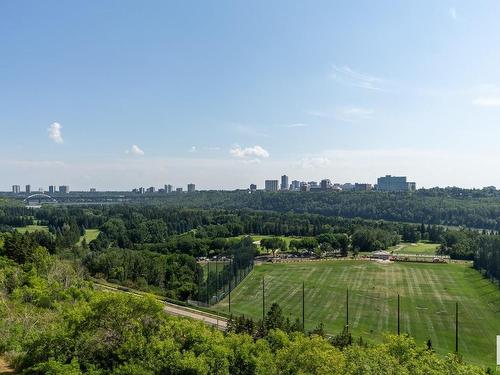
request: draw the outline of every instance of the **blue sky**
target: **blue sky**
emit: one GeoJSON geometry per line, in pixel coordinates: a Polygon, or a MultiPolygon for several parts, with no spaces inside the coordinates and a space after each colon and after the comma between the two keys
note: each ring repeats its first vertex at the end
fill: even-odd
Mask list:
{"type": "Polygon", "coordinates": [[[49,184],[68,184],[74,189],[128,189],[138,186],[196,183],[199,188],[238,188],[286,173],[293,179],[305,180],[329,178],[335,182],[375,182],[377,175],[404,174],[421,186],[472,186],[500,185],[498,170],[500,127],[500,3],[496,1],[300,1],[179,1],[89,1],[85,2],[25,1],[0,3],[0,190],[8,190],[13,183],[45,187],[49,184]]]}

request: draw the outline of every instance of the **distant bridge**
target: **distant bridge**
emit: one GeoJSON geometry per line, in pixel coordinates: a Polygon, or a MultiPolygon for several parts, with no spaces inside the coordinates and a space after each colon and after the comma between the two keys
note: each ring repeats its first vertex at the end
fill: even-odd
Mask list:
{"type": "Polygon", "coordinates": [[[35,193],[37,194],[33,194],[24,199],[24,202],[30,203],[30,201],[36,200],[40,203],[43,201],[41,200],[47,201],[47,200],[51,202],[52,203],[57,203],[57,200],[49,195],[48,194],[40,193],[35,193]]]}

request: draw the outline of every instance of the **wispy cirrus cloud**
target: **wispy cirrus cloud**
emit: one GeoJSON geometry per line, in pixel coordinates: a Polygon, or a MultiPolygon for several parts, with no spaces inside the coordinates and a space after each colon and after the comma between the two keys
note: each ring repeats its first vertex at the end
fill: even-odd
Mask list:
{"type": "Polygon", "coordinates": [[[312,116],[324,119],[332,119],[340,121],[349,122],[354,122],[371,119],[375,112],[374,109],[357,106],[347,106],[343,107],[338,107],[333,110],[327,111],[322,111],[316,110],[308,111],[307,113],[312,116]]]}
{"type": "Polygon", "coordinates": [[[497,108],[500,107],[500,96],[486,96],[482,97],[479,97],[473,100],[472,103],[477,106],[482,107],[493,107],[497,108]]]}
{"type": "Polygon", "coordinates": [[[458,16],[457,11],[455,7],[450,7],[449,9],[449,13],[450,17],[454,20],[458,20],[458,16]]]}
{"type": "Polygon", "coordinates": [[[360,107],[340,107],[335,110],[335,118],[338,120],[348,122],[355,122],[361,120],[367,120],[371,118],[374,112],[372,109],[360,107]]]}
{"type": "Polygon", "coordinates": [[[306,169],[310,169],[323,168],[329,166],[331,162],[327,157],[323,156],[315,156],[311,157],[305,157],[300,160],[297,164],[300,168],[306,169]]]}
{"type": "Polygon", "coordinates": [[[61,124],[57,122],[53,122],[49,127],[48,129],[49,137],[52,141],[58,144],[60,144],[64,143],[64,139],[63,138],[61,128],[62,130],[62,126],[61,124]]]}
{"type": "Polygon", "coordinates": [[[302,123],[292,123],[288,124],[284,124],[280,125],[280,127],[287,128],[299,128],[308,127],[309,125],[310,124],[302,123]]]}
{"type": "Polygon", "coordinates": [[[376,90],[381,91],[385,90],[385,85],[386,81],[384,79],[362,72],[353,69],[346,65],[342,66],[333,65],[332,70],[329,77],[339,83],[344,85],[361,88],[369,90],[376,90]]]}

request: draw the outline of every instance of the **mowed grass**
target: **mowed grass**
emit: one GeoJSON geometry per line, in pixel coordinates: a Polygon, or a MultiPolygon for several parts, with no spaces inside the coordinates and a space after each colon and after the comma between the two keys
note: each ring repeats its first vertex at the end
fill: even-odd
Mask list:
{"type": "Polygon", "coordinates": [[[435,243],[423,242],[416,243],[402,243],[393,247],[388,250],[392,251],[396,254],[412,254],[431,255],[435,255],[438,248],[439,244],[435,243]]]}
{"type": "Polygon", "coordinates": [[[27,225],[29,226],[21,227],[16,227],[16,230],[21,233],[31,233],[37,231],[41,231],[48,232],[48,228],[47,226],[37,225],[27,225]]]}
{"type": "Polygon", "coordinates": [[[85,239],[87,243],[87,244],[91,241],[96,239],[98,236],[100,232],[100,230],[98,229],[86,229],[84,234],[85,235],[81,236],[79,243],[82,243],[83,239],[85,239]]]}
{"type": "Polygon", "coordinates": [[[290,241],[294,240],[299,240],[306,237],[288,236],[281,236],[263,235],[241,235],[236,237],[234,237],[240,239],[249,236],[253,239],[254,242],[259,242],[263,239],[267,238],[271,238],[278,237],[282,239],[286,242],[288,247],[290,245],[290,241]]]}
{"type": "MultiPolygon", "coordinates": [[[[494,367],[496,334],[500,334],[500,290],[466,264],[436,264],[402,263],[381,264],[368,261],[336,261],[309,262],[290,264],[264,264],[256,266],[250,274],[231,294],[232,313],[260,319],[262,315],[262,277],[265,281],[267,309],[274,302],[279,303],[286,315],[293,319],[302,317],[302,281],[305,281],[306,319],[306,329],[311,331],[318,323],[323,322],[328,333],[339,333],[345,324],[346,314],[346,289],[349,288],[349,321],[351,331],[355,337],[361,336],[369,342],[381,341],[384,333],[397,333],[397,293],[401,295],[401,332],[410,334],[421,344],[431,338],[434,349],[441,354],[454,351],[455,318],[455,302],[459,302],[459,351],[469,362],[494,367]]],[[[227,297],[217,305],[216,309],[227,312],[227,297]]]]}

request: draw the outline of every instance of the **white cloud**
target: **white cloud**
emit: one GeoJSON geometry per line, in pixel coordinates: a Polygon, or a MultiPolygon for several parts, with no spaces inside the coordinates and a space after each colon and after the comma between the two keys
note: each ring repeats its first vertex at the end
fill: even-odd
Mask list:
{"type": "Polygon", "coordinates": [[[221,148],[217,146],[207,146],[209,147],[205,147],[202,149],[209,151],[220,151],[221,148]]]}
{"type": "Polygon", "coordinates": [[[380,78],[363,73],[352,69],[347,65],[341,67],[334,65],[330,77],[331,78],[340,83],[349,86],[357,87],[365,89],[374,90],[384,90],[383,86],[384,80],[380,78]]]}
{"type": "Polygon", "coordinates": [[[243,159],[247,158],[260,159],[269,157],[269,152],[260,146],[256,145],[252,147],[242,148],[238,145],[234,145],[229,151],[231,155],[237,158],[243,159]]]}
{"type": "Polygon", "coordinates": [[[452,19],[457,20],[458,18],[457,11],[455,7],[451,7],[449,10],[449,13],[452,19]]]}
{"type": "Polygon", "coordinates": [[[190,153],[193,153],[197,151],[197,150],[196,146],[191,146],[189,150],[190,153]]]}
{"type": "Polygon", "coordinates": [[[142,156],[145,154],[143,150],[138,146],[134,144],[134,145],[131,146],[130,150],[127,150],[126,153],[129,154],[137,156],[142,156]]]}
{"type": "Polygon", "coordinates": [[[306,157],[300,160],[298,164],[300,168],[308,169],[315,168],[323,168],[329,165],[330,165],[330,160],[326,157],[322,156],[318,156],[316,157],[306,157]]]}
{"type": "Polygon", "coordinates": [[[49,137],[51,140],[58,144],[62,144],[64,141],[62,135],[62,131],[61,133],[62,126],[61,124],[57,122],[53,122],[48,129],[49,137]]]}
{"type": "Polygon", "coordinates": [[[484,107],[500,107],[500,97],[497,97],[491,96],[489,97],[479,97],[473,100],[473,104],[477,106],[484,107]]]}
{"type": "Polygon", "coordinates": [[[360,120],[365,120],[370,119],[374,112],[372,109],[365,108],[359,107],[343,107],[341,108],[337,108],[335,112],[335,117],[337,120],[349,122],[354,122],[360,120]]]}

